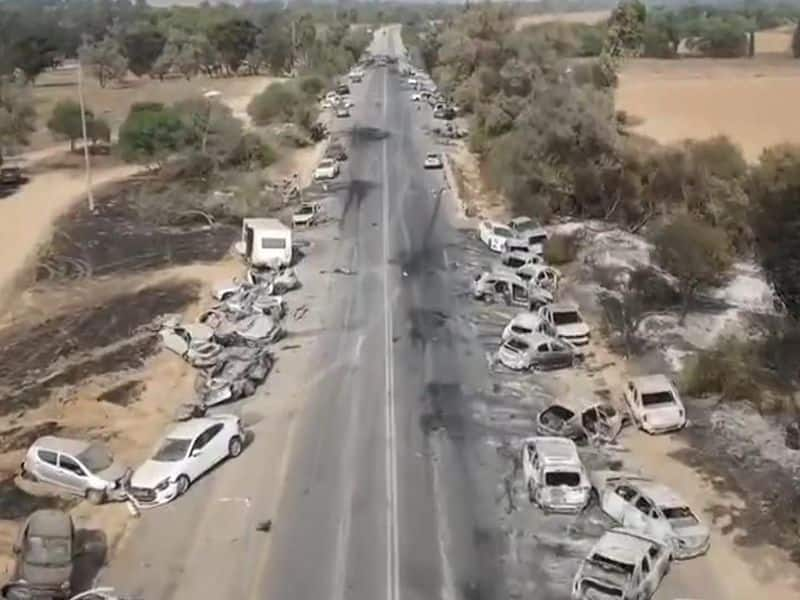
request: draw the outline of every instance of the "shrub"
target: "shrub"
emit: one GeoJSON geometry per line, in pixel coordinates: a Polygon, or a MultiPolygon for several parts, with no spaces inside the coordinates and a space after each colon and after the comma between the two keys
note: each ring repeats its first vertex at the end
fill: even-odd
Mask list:
{"type": "Polygon", "coordinates": [[[700,351],[686,362],[681,373],[681,387],[686,394],[697,396],[712,394],[720,394],[724,400],[734,401],[749,400],[758,403],[761,397],[760,388],[757,382],[757,357],[751,344],[736,338],[721,338],[713,348],[700,351]]]}
{"type": "Polygon", "coordinates": [[[316,97],[322,93],[326,89],[326,84],[323,78],[313,75],[304,77],[299,82],[299,89],[305,94],[316,97]]]}
{"type": "Polygon", "coordinates": [[[548,264],[559,265],[571,263],[576,257],[580,246],[576,234],[555,234],[548,239],[544,246],[544,259],[548,264]]]}
{"type": "Polygon", "coordinates": [[[296,106],[302,103],[300,95],[294,87],[289,84],[276,82],[271,84],[261,93],[253,97],[247,109],[248,113],[257,125],[266,125],[277,122],[289,122],[296,106]]]}

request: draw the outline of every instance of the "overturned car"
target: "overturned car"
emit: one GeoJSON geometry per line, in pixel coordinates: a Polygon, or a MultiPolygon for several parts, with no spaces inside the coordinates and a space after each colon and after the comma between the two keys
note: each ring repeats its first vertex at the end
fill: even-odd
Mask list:
{"type": "Polygon", "coordinates": [[[228,350],[223,358],[206,376],[200,375],[197,380],[196,386],[201,406],[208,407],[250,396],[254,393],[257,387],[266,379],[274,364],[274,359],[268,348],[235,347],[228,350]]]}

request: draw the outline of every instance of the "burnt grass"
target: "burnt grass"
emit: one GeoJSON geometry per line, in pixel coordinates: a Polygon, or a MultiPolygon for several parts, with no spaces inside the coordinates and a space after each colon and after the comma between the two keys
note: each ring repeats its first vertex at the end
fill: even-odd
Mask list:
{"type": "Polygon", "coordinates": [[[36,510],[45,509],[54,509],[67,510],[75,505],[81,500],[77,497],[65,498],[54,496],[34,496],[17,487],[14,481],[14,476],[10,475],[0,481],[0,519],[13,520],[19,520],[23,519],[36,510]]]}
{"type": "Polygon", "coordinates": [[[13,325],[0,331],[0,391],[4,400],[0,403],[0,416],[38,406],[47,400],[48,394],[53,389],[78,383],[91,377],[138,367],[159,348],[156,333],[146,328],[157,315],[181,311],[198,297],[199,289],[195,281],[177,281],[161,285],[151,286],[135,292],[123,293],[97,304],[83,306],[71,312],[46,319],[34,325],[13,325]]]}
{"type": "Polygon", "coordinates": [[[736,531],[734,539],[737,544],[750,547],[766,544],[778,546],[788,552],[794,562],[800,565],[800,488],[794,475],[781,464],[764,458],[757,452],[733,452],[728,448],[720,453],[720,447],[725,447],[724,440],[720,440],[711,423],[709,410],[687,406],[693,426],[684,430],[680,435],[687,441],[688,447],[671,455],[693,468],[720,493],[732,493],[746,500],[744,507],[733,503],[714,505],[709,509],[714,519],[728,522],[724,529],[726,533],[736,531]]]}
{"type": "MultiPolygon", "coordinates": [[[[211,225],[199,214],[190,212],[170,214],[168,198],[164,198],[164,222],[154,223],[136,204],[137,195],[147,194],[148,188],[145,183],[128,182],[123,186],[115,185],[98,194],[96,210],[93,214],[84,203],[77,205],[56,222],[54,237],[37,265],[36,281],[55,281],[104,276],[126,272],[138,272],[177,265],[220,260],[224,257],[239,234],[239,228],[233,224],[219,223],[211,225]]],[[[175,193],[192,194],[188,189],[175,193]]]]}

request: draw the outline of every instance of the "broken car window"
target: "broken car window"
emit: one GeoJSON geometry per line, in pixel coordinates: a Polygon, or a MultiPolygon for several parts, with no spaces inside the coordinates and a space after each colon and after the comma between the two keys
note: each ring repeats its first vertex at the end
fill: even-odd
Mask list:
{"type": "Polygon", "coordinates": [[[643,406],[649,406],[668,405],[675,404],[674,398],[671,392],[667,391],[651,393],[641,395],[641,401],[643,406]]]}
{"type": "Polygon", "coordinates": [[[614,572],[622,573],[629,576],[633,574],[634,570],[634,565],[618,561],[600,554],[594,554],[589,560],[594,565],[604,570],[614,572]]]}
{"type": "Polygon", "coordinates": [[[653,506],[646,498],[641,497],[636,501],[635,505],[638,510],[646,515],[648,515],[653,508],[653,506]]]}
{"type": "Polygon", "coordinates": [[[154,455],[153,460],[161,462],[175,462],[183,459],[186,455],[191,442],[191,440],[185,439],[178,439],[166,438],[159,449],[154,455]]]}
{"type": "Polygon", "coordinates": [[[560,486],[577,487],[580,483],[580,474],[573,471],[550,471],[545,474],[545,484],[548,486],[560,486]]]}
{"type": "Polygon", "coordinates": [[[617,495],[621,497],[625,500],[629,502],[633,500],[637,494],[636,490],[630,486],[624,485],[620,485],[615,491],[617,495]]]}
{"type": "Polygon", "coordinates": [[[64,469],[69,471],[83,478],[86,474],[84,470],[76,461],[69,457],[61,455],[59,459],[59,466],[64,469]]]}
{"type": "Polygon", "coordinates": [[[567,325],[571,324],[580,323],[581,321],[580,317],[576,311],[566,311],[562,312],[553,312],[553,320],[556,325],[567,325]]]}
{"type": "Polygon", "coordinates": [[[682,507],[678,507],[662,508],[662,511],[666,519],[673,521],[684,521],[688,524],[695,524],[699,521],[690,508],[684,506],[682,507]]]}

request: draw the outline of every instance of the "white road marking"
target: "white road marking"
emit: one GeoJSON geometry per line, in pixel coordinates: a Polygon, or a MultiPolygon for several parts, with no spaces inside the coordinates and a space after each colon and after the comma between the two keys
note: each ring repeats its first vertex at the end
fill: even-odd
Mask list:
{"type": "MultiPolygon", "coordinates": [[[[383,282],[384,304],[385,344],[386,448],[386,483],[387,523],[386,533],[387,539],[387,587],[386,594],[387,600],[399,600],[398,534],[397,485],[395,426],[393,334],[392,315],[389,286],[389,272],[388,263],[390,255],[389,222],[388,153],[388,138],[383,140],[382,155],[383,260],[385,266],[383,282]]],[[[383,110],[383,127],[387,129],[388,77],[384,69],[383,110]]]]}

